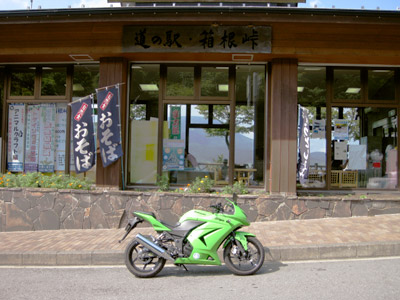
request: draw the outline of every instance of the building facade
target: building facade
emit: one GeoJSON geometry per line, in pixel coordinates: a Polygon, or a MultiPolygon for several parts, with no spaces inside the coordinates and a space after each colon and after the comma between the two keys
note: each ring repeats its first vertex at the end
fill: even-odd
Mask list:
{"type": "MultiPolygon", "coordinates": [[[[151,3],[144,1],[135,4],[127,2],[119,8],[0,11],[0,78],[2,119],[1,138],[1,172],[62,172],[74,174],[70,103],[93,93],[98,88],[119,84],[120,90],[120,108],[123,157],[105,168],[98,157],[95,168],[82,175],[92,178],[99,185],[129,188],[155,185],[159,176],[167,176],[171,185],[185,186],[197,177],[209,176],[220,186],[242,181],[248,186],[274,193],[294,194],[299,190],[336,190],[349,189],[395,191],[399,190],[398,113],[400,101],[400,11],[382,11],[323,9],[301,9],[296,6],[299,1],[251,2],[242,1],[191,3],[151,3]]],[[[96,101],[92,111],[97,111],[96,101]]],[[[98,121],[94,116],[95,128],[98,121]]]]}

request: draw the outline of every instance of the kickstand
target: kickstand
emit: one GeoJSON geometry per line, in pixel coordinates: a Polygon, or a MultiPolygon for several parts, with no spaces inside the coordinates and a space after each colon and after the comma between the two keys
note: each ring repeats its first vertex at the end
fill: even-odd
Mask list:
{"type": "Polygon", "coordinates": [[[188,271],[188,270],[185,266],[184,264],[180,264],[176,266],[184,268],[187,273],[188,271]]]}

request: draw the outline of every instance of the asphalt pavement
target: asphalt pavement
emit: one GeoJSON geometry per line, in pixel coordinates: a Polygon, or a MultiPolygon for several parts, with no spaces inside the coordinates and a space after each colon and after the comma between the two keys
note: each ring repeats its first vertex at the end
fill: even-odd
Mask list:
{"type": "MultiPolygon", "coordinates": [[[[260,222],[255,222],[241,230],[254,233],[264,246],[266,253],[266,260],[273,261],[313,260],[400,256],[400,214],[365,217],[337,218],[260,222]]],[[[39,265],[43,266],[112,265],[124,265],[124,249],[136,233],[149,234],[153,233],[152,228],[136,228],[124,242],[118,243],[124,233],[124,229],[61,230],[6,232],[0,232],[0,265],[20,266],[39,265]]]]}

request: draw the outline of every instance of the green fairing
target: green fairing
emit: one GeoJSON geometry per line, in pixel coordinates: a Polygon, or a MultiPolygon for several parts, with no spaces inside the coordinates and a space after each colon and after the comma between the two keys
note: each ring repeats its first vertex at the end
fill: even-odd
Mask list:
{"type": "MultiPolygon", "coordinates": [[[[250,225],[245,214],[236,204],[228,200],[233,206],[235,211],[233,215],[218,213],[213,213],[201,210],[192,210],[183,215],[179,221],[181,223],[188,220],[205,222],[204,224],[198,227],[189,234],[187,238],[193,247],[193,250],[189,258],[179,258],[174,262],[177,264],[195,264],[220,265],[221,262],[218,256],[217,251],[220,246],[230,233],[243,226],[250,225]],[[193,255],[199,255],[200,257],[196,259],[193,255]]],[[[241,242],[247,249],[247,242],[245,236],[240,234],[241,242]]]]}
{"type": "Polygon", "coordinates": [[[148,222],[152,225],[155,231],[159,232],[166,231],[168,231],[172,230],[165,226],[159,221],[151,215],[149,214],[137,212],[135,212],[135,216],[136,215],[148,222]]]}
{"type": "MultiPolygon", "coordinates": [[[[247,239],[246,237],[248,236],[252,236],[255,237],[255,235],[251,233],[245,232],[238,231],[234,232],[235,235],[235,239],[239,241],[243,247],[246,252],[248,250],[247,239]]],[[[226,247],[230,240],[228,238],[225,243],[223,247],[224,248],[226,247]]]]}

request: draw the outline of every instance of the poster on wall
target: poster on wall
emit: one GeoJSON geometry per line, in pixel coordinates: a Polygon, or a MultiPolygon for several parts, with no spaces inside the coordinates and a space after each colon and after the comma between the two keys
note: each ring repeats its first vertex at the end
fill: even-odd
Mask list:
{"type": "Polygon", "coordinates": [[[349,139],[348,128],[348,122],[347,120],[339,119],[335,119],[334,122],[334,130],[332,134],[333,134],[333,140],[347,140],[349,139]]]}
{"type": "Polygon", "coordinates": [[[73,165],[76,173],[81,173],[89,170],[95,165],[95,149],[94,132],[92,116],[92,96],[88,96],[78,101],[71,103],[72,129],[73,151],[70,153],[73,153],[74,161],[73,165]]]}
{"type": "Polygon", "coordinates": [[[334,144],[334,160],[347,160],[347,141],[341,141],[343,142],[336,141],[334,144]]]}
{"type": "Polygon", "coordinates": [[[23,172],[24,154],[24,142],[25,138],[24,134],[25,118],[25,105],[22,103],[9,104],[8,132],[8,152],[7,167],[8,171],[13,172],[23,172]]]}
{"type": "Polygon", "coordinates": [[[38,172],[39,154],[39,150],[40,128],[40,105],[27,105],[26,125],[26,129],[25,152],[25,164],[24,168],[26,173],[31,172],[38,172]]]}
{"type": "Polygon", "coordinates": [[[103,167],[106,167],[117,160],[123,154],[121,141],[119,95],[119,84],[118,86],[99,89],[97,91],[98,115],[98,137],[101,157],[102,159],[103,167]]]}
{"type": "Polygon", "coordinates": [[[299,153],[298,172],[299,180],[302,185],[307,183],[309,169],[310,159],[310,133],[309,126],[308,109],[303,107],[299,106],[299,147],[299,153]]]}
{"type": "Polygon", "coordinates": [[[366,170],[367,168],[367,146],[365,145],[349,145],[349,159],[347,168],[350,170],[366,170]]]}
{"type": "Polygon", "coordinates": [[[65,155],[66,137],[67,115],[67,104],[61,103],[56,104],[56,113],[55,136],[55,171],[65,171],[65,155]]]}
{"type": "Polygon", "coordinates": [[[313,124],[312,133],[312,138],[326,139],[325,138],[326,128],[325,124],[326,124],[325,120],[314,120],[313,124]]]}
{"type": "Polygon", "coordinates": [[[158,137],[158,119],[153,118],[150,120],[131,120],[130,129],[130,137],[129,141],[131,150],[129,162],[130,170],[130,183],[136,183],[155,184],[157,180],[157,159],[158,137]]]}
{"type": "Polygon", "coordinates": [[[163,144],[163,171],[172,170],[184,170],[185,154],[184,152],[185,146],[184,140],[170,139],[164,139],[163,144]]]}
{"type": "Polygon", "coordinates": [[[172,106],[170,110],[170,139],[175,139],[180,140],[181,138],[181,107],[179,106],[172,106]]]}
{"type": "Polygon", "coordinates": [[[39,164],[38,171],[44,173],[53,173],[55,168],[54,162],[55,160],[55,122],[56,108],[55,104],[40,104],[40,134],[39,157],[39,164]]]}

